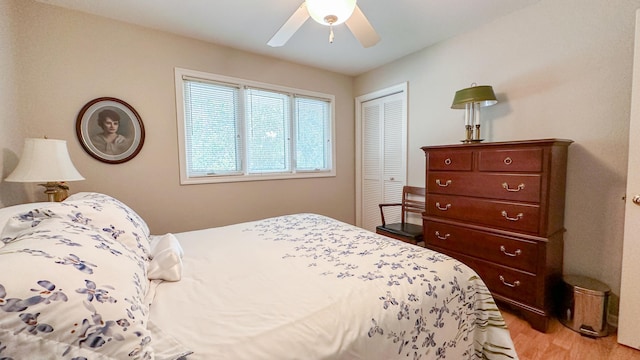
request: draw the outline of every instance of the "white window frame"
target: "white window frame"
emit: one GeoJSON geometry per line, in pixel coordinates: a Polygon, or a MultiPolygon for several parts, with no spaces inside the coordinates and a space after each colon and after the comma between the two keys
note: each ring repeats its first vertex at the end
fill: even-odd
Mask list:
{"type": "MultiPolygon", "coordinates": [[[[176,95],[177,127],[179,150],[180,178],[181,185],[212,183],[237,182],[263,180],[292,179],[328,177],[336,177],[335,110],[335,99],[334,95],[280,86],[204,72],[180,68],[175,68],[175,87],[176,95]],[[295,166],[290,172],[251,174],[243,173],[242,174],[224,175],[189,176],[187,171],[185,118],[184,85],[184,78],[192,78],[230,84],[241,87],[260,88],[271,91],[280,92],[327,100],[330,106],[330,137],[328,146],[330,150],[328,162],[330,169],[306,170],[295,170],[295,166]]],[[[293,135],[295,128],[289,129],[292,133],[291,147],[295,149],[293,135]]],[[[295,164],[295,150],[291,150],[291,160],[295,164]]]]}

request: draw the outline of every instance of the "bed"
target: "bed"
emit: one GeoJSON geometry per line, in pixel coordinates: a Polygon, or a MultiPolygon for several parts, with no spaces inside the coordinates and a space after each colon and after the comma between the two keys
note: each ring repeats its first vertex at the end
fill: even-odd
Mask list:
{"type": "Polygon", "coordinates": [[[294,214],[220,227],[173,234],[152,235],[143,219],[123,202],[101,193],[78,193],[61,203],[37,203],[0,208],[0,359],[46,358],[67,359],[266,359],[518,359],[504,321],[483,281],[463,263],[436,252],[388,238],[318,214],[294,214]]]}

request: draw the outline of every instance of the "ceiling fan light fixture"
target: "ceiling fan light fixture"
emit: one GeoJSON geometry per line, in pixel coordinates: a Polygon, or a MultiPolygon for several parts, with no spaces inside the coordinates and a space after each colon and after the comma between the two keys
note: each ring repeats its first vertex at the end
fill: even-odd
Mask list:
{"type": "Polygon", "coordinates": [[[327,26],[340,24],[349,19],[353,13],[356,6],[357,0],[306,0],[307,9],[310,16],[317,22],[327,26]]]}

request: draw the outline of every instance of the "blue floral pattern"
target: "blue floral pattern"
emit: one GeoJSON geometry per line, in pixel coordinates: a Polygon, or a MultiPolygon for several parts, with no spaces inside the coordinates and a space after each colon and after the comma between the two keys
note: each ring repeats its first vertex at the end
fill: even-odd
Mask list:
{"type": "Polygon", "coordinates": [[[114,199],[103,194],[81,193],[61,203],[17,214],[8,221],[2,232],[1,239],[5,246],[0,248],[0,337],[0,359],[46,358],[69,359],[154,359],[151,345],[151,334],[147,328],[148,308],[144,301],[149,284],[146,274],[149,250],[148,227],[129,207],[114,199]]]}
{"type": "Polygon", "coordinates": [[[312,214],[297,214],[258,221],[248,232],[254,233],[265,241],[286,242],[292,244],[282,257],[285,261],[304,260],[309,268],[318,268],[318,276],[332,277],[339,281],[381,282],[381,292],[376,300],[383,311],[398,320],[392,323],[372,316],[364,329],[368,338],[375,342],[386,342],[396,347],[398,359],[517,359],[506,325],[486,286],[473,270],[456,260],[442,254],[387,238],[323,216],[312,214]]]}

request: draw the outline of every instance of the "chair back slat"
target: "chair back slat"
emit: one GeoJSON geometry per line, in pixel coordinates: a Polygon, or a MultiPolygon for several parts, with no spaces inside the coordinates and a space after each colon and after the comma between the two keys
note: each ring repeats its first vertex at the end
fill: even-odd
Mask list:
{"type": "Polygon", "coordinates": [[[425,203],[426,189],[421,187],[409,186],[408,185],[403,187],[403,196],[402,201],[401,220],[403,224],[406,219],[406,212],[422,214],[425,210],[425,203]]]}

